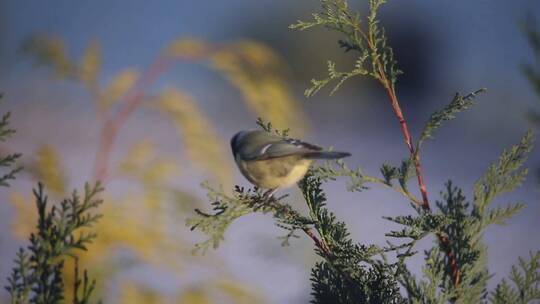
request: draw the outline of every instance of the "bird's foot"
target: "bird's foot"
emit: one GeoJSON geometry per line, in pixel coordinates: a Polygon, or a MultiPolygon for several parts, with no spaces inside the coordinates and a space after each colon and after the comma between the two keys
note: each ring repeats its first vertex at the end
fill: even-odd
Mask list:
{"type": "Polygon", "coordinates": [[[263,195],[263,202],[268,202],[272,199],[274,194],[277,192],[278,188],[273,188],[275,189],[270,189],[266,191],[263,195]]]}

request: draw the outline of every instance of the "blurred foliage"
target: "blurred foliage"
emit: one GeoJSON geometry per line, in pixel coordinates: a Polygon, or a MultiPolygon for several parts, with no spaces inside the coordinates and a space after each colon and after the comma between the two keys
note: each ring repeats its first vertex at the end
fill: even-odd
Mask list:
{"type": "Polygon", "coordinates": [[[177,131],[185,140],[184,150],[187,155],[191,159],[198,165],[210,176],[215,175],[219,181],[225,182],[230,179],[230,175],[228,163],[224,155],[228,155],[222,146],[215,144],[220,141],[218,136],[213,130],[211,123],[199,109],[193,99],[184,92],[174,89],[167,89],[157,96],[153,103],[157,109],[170,117],[177,131]]]}
{"type": "MultiPolygon", "coordinates": [[[[522,30],[525,34],[530,47],[533,53],[534,59],[533,63],[528,63],[521,66],[521,71],[538,97],[538,101],[540,101],[540,34],[539,27],[536,19],[529,15],[521,24],[522,30]]],[[[537,128],[540,127],[540,111],[537,103],[537,106],[531,109],[527,113],[527,117],[537,128]]],[[[536,168],[536,176],[538,181],[540,181],[540,168],[536,168]]]]}
{"type": "MultiPolygon", "coordinates": [[[[499,158],[474,185],[472,203],[467,201],[463,191],[450,181],[445,184],[441,200],[430,206],[420,164],[420,153],[424,144],[444,122],[454,119],[456,115],[472,106],[475,98],[483,89],[464,95],[457,93],[447,106],[431,115],[416,143],[412,141],[396,95],[395,84],[400,72],[377,15],[384,0],[369,0],[369,12],[365,18],[350,10],[346,0],[321,0],[322,12],[312,14],[313,21],[299,21],[290,28],[301,30],[321,26],[344,35],[345,39],[337,42],[346,52],[354,51],[358,57],[352,71],[338,73],[333,62],[328,63],[328,78],[321,80],[312,80],[312,85],[304,94],[311,96],[328,84],[334,83],[333,93],[350,77],[361,75],[372,77],[382,84],[388,95],[395,115],[401,126],[410,154],[397,167],[386,163],[381,166],[382,177],[368,176],[360,167],[353,169],[341,160],[312,168],[298,184],[309,212],[307,216],[295,210],[285,200],[286,196],[265,198],[261,189],[246,189],[236,186],[232,197],[222,190],[205,186],[212,208],[211,213],[196,209],[197,215],[186,222],[192,230],[197,229],[208,238],[194,247],[204,252],[209,247],[216,248],[223,239],[227,228],[240,217],[255,212],[269,213],[274,216],[276,225],[286,231],[284,245],[288,245],[290,237],[298,237],[297,232],[303,233],[313,241],[316,254],[323,258],[313,266],[311,275],[313,303],[462,303],[467,304],[488,303],[536,303],[540,298],[538,251],[531,253],[530,263],[520,258],[519,268],[514,267],[511,276],[513,287],[504,281],[490,294],[487,290],[487,283],[491,275],[487,266],[487,247],[482,239],[488,226],[504,224],[525,206],[521,203],[512,203],[501,206],[493,206],[493,199],[512,191],[524,181],[528,171],[522,167],[533,145],[533,132],[527,132],[519,143],[504,151],[499,158]],[[352,239],[345,223],[339,220],[326,206],[327,197],[322,188],[324,183],[342,177],[348,178],[347,190],[359,192],[369,189],[368,185],[373,183],[383,185],[401,194],[413,206],[414,214],[383,218],[401,226],[401,230],[390,231],[385,235],[397,242],[388,240],[386,246],[357,243],[352,239]],[[409,268],[408,259],[416,255],[415,244],[429,236],[436,236],[433,245],[424,252],[424,263],[419,279],[409,268]],[[416,175],[423,198],[418,200],[410,191],[408,180],[416,175]]],[[[273,131],[270,124],[258,121],[263,130],[288,138],[288,132],[273,131]]]]}
{"type": "Polygon", "coordinates": [[[219,46],[213,45],[203,41],[194,39],[173,41],[167,50],[166,54],[186,60],[207,60],[208,66],[219,72],[240,91],[247,106],[256,116],[271,121],[279,128],[294,128],[300,136],[306,129],[306,118],[302,111],[298,102],[293,95],[287,81],[286,64],[275,51],[263,44],[253,41],[241,41],[219,46]]]}
{"type": "Polygon", "coordinates": [[[150,304],[154,303],[158,304],[165,303],[207,304],[228,302],[238,304],[264,303],[261,297],[254,295],[253,289],[251,290],[228,280],[218,280],[211,280],[205,284],[200,286],[188,286],[183,288],[175,294],[164,296],[142,284],[127,280],[122,283],[120,298],[120,303],[139,303],[150,304]]]}
{"type": "MultiPolygon", "coordinates": [[[[144,286],[141,286],[128,281],[122,283],[120,298],[120,303],[141,303],[154,304],[163,303],[163,299],[154,291],[144,286]]],[[[194,301],[193,303],[207,303],[205,302],[198,302],[194,301]]],[[[189,301],[185,303],[190,303],[189,301]]]]}
{"type": "MultiPolygon", "coordinates": [[[[189,93],[182,89],[173,87],[155,91],[153,86],[158,77],[175,63],[192,62],[204,64],[221,75],[240,91],[244,104],[254,114],[271,119],[280,125],[294,126],[299,131],[305,130],[306,120],[286,81],[286,68],[283,60],[271,48],[254,41],[243,41],[220,45],[193,39],[179,39],[168,45],[145,70],[129,66],[107,80],[102,74],[103,55],[98,40],[91,41],[78,60],[70,56],[63,40],[46,35],[36,35],[25,41],[21,48],[22,52],[33,59],[36,64],[47,67],[57,79],[80,84],[95,105],[97,127],[101,128],[100,139],[96,146],[95,176],[109,186],[104,198],[106,202],[100,211],[105,216],[95,228],[99,238],[89,247],[89,251],[79,255],[78,261],[82,267],[89,269],[97,280],[94,293],[108,302],[138,303],[167,302],[214,303],[224,299],[231,303],[261,303],[265,301],[251,288],[244,288],[241,283],[230,277],[227,270],[214,259],[192,256],[183,233],[184,229],[176,224],[184,218],[184,212],[200,206],[202,201],[196,194],[184,187],[178,181],[181,174],[187,177],[188,168],[193,167],[200,173],[228,187],[231,180],[230,153],[217,135],[216,126],[189,93]],[[164,155],[152,140],[142,138],[128,148],[121,149],[123,154],[115,162],[119,165],[113,167],[109,162],[120,130],[131,115],[143,107],[158,112],[169,120],[179,136],[185,160],[164,155]],[[120,291],[115,295],[110,286],[119,273],[144,265],[166,270],[177,275],[187,272],[193,263],[217,270],[216,279],[200,279],[193,287],[189,284],[172,298],[140,282],[120,284],[120,291]],[[123,190],[116,190],[114,182],[129,183],[123,190]]],[[[43,181],[54,197],[64,196],[72,179],[81,175],[67,169],[61,150],[50,145],[43,145],[37,151],[34,158],[25,160],[32,178],[43,181]]],[[[10,197],[17,214],[11,225],[15,236],[23,237],[34,231],[32,224],[36,217],[29,198],[14,192],[10,197]]],[[[66,290],[64,298],[71,302],[76,279],[72,271],[63,271],[63,276],[66,290]]],[[[66,261],[66,270],[71,268],[73,261],[66,261]]]]}
{"type": "Polygon", "coordinates": [[[128,68],[121,72],[113,78],[105,88],[100,92],[98,100],[98,107],[100,111],[105,111],[111,107],[115,102],[120,102],[122,97],[135,85],[137,81],[140,76],[138,71],[132,68],[128,68]]]}
{"type": "MultiPolygon", "coordinates": [[[[530,63],[522,65],[521,69],[523,74],[529,82],[531,86],[540,98],[540,34],[536,20],[530,16],[522,23],[522,29],[525,34],[530,47],[533,53],[534,59],[534,63],[530,63]]],[[[528,113],[529,119],[537,125],[540,125],[540,114],[538,109],[531,109],[528,113]]]]}
{"type": "MultiPolygon", "coordinates": [[[[246,40],[222,45],[215,45],[198,39],[177,39],[170,44],[158,58],[164,62],[177,61],[192,61],[204,63],[221,74],[234,86],[240,91],[247,107],[258,117],[262,117],[273,122],[280,128],[290,127],[301,133],[306,129],[306,118],[301,109],[299,103],[293,95],[287,81],[286,64],[274,50],[259,42],[246,40]]],[[[116,76],[103,88],[99,88],[97,84],[101,61],[101,53],[97,42],[93,41],[86,50],[80,64],[70,59],[66,51],[62,40],[44,35],[37,35],[27,40],[23,45],[21,50],[35,59],[36,64],[49,66],[57,77],[64,79],[80,80],[95,96],[98,107],[103,110],[118,102],[136,85],[142,81],[139,72],[133,68],[127,68],[116,76]]]]}
{"type": "Polygon", "coordinates": [[[294,128],[300,135],[305,128],[305,118],[291,93],[286,79],[281,70],[284,65],[283,61],[268,47],[252,41],[243,41],[231,45],[226,48],[215,53],[211,59],[212,67],[223,73],[226,78],[240,90],[249,107],[261,118],[272,121],[278,128],[294,128]]]}
{"type": "Polygon", "coordinates": [[[221,280],[210,280],[203,285],[188,286],[183,288],[178,292],[167,296],[161,295],[158,292],[147,287],[142,284],[133,282],[128,280],[122,283],[120,298],[120,303],[139,303],[150,304],[154,303],[158,304],[165,303],[193,303],[199,304],[222,303],[225,301],[227,303],[248,304],[253,303],[264,303],[264,300],[259,296],[254,294],[254,291],[244,287],[234,282],[227,280],[221,280]]]}
{"type": "Polygon", "coordinates": [[[60,157],[54,147],[47,145],[42,145],[35,154],[36,154],[35,164],[32,164],[29,168],[37,180],[43,181],[47,181],[47,188],[53,193],[57,195],[61,195],[65,194],[67,183],[65,170],[62,166],[60,159],[60,157]]]}
{"type": "Polygon", "coordinates": [[[31,53],[35,58],[35,62],[39,65],[43,65],[52,67],[52,71],[54,75],[60,78],[74,77],[79,73],[73,63],[68,59],[68,55],[66,53],[64,42],[60,39],[56,37],[40,36],[36,36],[24,42],[21,48],[21,51],[31,53]]]}

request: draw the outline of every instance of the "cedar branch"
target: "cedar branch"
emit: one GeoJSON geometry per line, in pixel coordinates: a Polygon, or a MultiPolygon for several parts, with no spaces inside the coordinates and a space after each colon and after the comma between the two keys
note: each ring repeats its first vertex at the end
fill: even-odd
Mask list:
{"type": "MultiPolygon", "coordinates": [[[[421,163],[420,162],[419,153],[415,153],[412,137],[410,134],[409,130],[394,89],[391,85],[382,69],[381,63],[377,60],[379,67],[379,76],[384,87],[391,102],[391,105],[395,115],[399,123],[407,146],[413,158],[419,187],[422,197],[422,201],[420,205],[423,209],[430,212],[432,211],[430,206],[421,163]]],[[[446,250],[446,254],[448,259],[448,263],[451,270],[452,282],[456,288],[460,285],[461,275],[457,261],[456,255],[451,245],[451,241],[448,237],[441,234],[437,234],[438,239],[446,250]]]]}

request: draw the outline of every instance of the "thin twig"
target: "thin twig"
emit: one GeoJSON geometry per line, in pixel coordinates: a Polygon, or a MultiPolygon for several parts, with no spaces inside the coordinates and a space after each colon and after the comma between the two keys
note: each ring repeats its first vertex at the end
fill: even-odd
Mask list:
{"type": "MultiPolygon", "coordinates": [[[[419,153],[416,153],[412,137],[400,106],[398,99],[396,95],[394,86],[389,81],[384,70],[384,67],[378,56],[374,56],[375,65],[377,68],[377,77],[385,89],[391,104],[394,113],[400,125],[405,142],[411,155],[412,155],[418,182],[420,193],[421,191],[422,201],[410,199],[414,202],[429,212],[432,212],[430,205],[422,167],[420,161],[419,153]]],[[[453,283],[456,288],[459,287],[461,276],[455,253],[452,248],[452,242],[448,237],[440,234],[437,234],[438,239],[446,250],[446,254],[448,258],[448,263],[451,270],[453,283]]],[[[366,42],[372,52],[376,52],[376,45],[373,33],[369,30],[368,36],[359,26],[355,26],[355,28],[366,42]]],[[[401,193],[407,196],[407,193],[401,193]]]]}
{"type": "Polygon", "coordinates": [[[105,181],[108,177],[108,164],[112,150],[112,147],[118,135],[120,129],[129,117],[144,101],[145,90],[156,81],[161,74],[176,60],[194,61],[206,58],[216,50],[225,49],[226,46],[217,45],[210,49],[204,50],[195,54],[187,54],[172,56],[168,54],[159,55],[155,61],[144,73],[133,88],[129,91],[123,99],[122,105],[118,112],[107,118],[104,114],[99,114],[105,117],[105,122],[102,128],[94,165],[94,180],[105,181]]]}
{"type": "Polygon", "coordinates": [[[458,263],[457,262],[457,258],[455,253],[451,246],[452,244],[451,240],[445,235],[438,233],[437,236],[444,247],[445,247],[448,259],[449,266],[451,271],[452,279],[453,283],[456,288],[458,287],[461,281],[461,274],[458,263]]]}
{"type": "MultiPolygon", "coordinates": [[[[430,206],[422,168],[420,161],[419,154],[415,152],[412,137],[410,134],[406,121],[404,117],[396,95],[394,89],[390,84],[382,68],[381,63],[377,60],[379,68],[379,76],[390,100],[394,113],[400,124],[403,135],[409,151],[413,157],[419,188],[422,196],[422,201],[420,205],[423,209],[430,212],[432,211],[430,206]]],[[[454,250],[452,248],[451,240],[446,236],[439,234],[437,234],[438,239],[446,250],[446,254],[448,259],[448,263],[451,270],[452,280],[454,287],[458,287],[461,279],[461,275],[454,250]]]]}
{"type": "Polygon", "coordinates": [[[321,240],[316,236],[311,229],[307,228],[301,228],[314,242],[317,248],[318,248],[323,252],[325,259],[330,267],[336,271],[342,273],[347,280],[353,283],[356,282],[349,272],[345,271],[336,266],[333,261],[333,255],[328,245],[325,241],[323,236],[321,234],[321,240]]]}
{"type": "Polygon", "coordinates": [[[161,73],[169,66],[170,62],[168,58],[160,56],[148,69],[143,75],[132,90],[127,93],[121,107],[118,112],[106,120],[102,129],[99,143],[96,155],[94,170],[94,180],[105,181],[108,177],[108,163],[112,149],[113,144],[117,137],[120,129],[129,117],[141,104],[144,100],[144,95],[145,89],[155,82],[161,73]]]}
{"type": "Polygon", "coordinates": [[[413,160],[414,161],[415,169],[420,190],[422,197],[422,202],[420,205],[425,209],[431,211],[428,198],[427,190],[424,179],[423,172],[420,162],[419,156],[414,154],[414,147],[410,133],[396,96],[393,90],[390,86],[385,75],[384,77],[384,85],[391,102],[394,113],[400,124],[404,138],[410,153],[415,156],[413,160]]]}
{"type": "Polygon", "coordinates": [[[327,245],[316,236],[311,229],[307,228],[302,228],[302,229],[314,242],[317,247],[318,247],[328,258],[331,254],[330,250],[327,245]]]}
{"type": "Polygon", "coordinates": [[[407,198],[412,202],[421,206],[422,205],[422,201],[421,201],[405,189],[401,187],[393,186],[394,185],[388,183],[382,179],[380,178],[365,175],[363,178],[366,180],[370,182],[377,183],[381,184],[397,192],[407,198]]]}

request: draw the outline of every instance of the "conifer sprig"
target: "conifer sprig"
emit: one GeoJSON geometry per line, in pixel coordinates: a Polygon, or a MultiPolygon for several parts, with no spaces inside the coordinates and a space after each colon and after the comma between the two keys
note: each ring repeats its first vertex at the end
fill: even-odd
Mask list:
{"type": "MultiPolygon", "coordinates": [[[[428,124],[426,131],[415,146],[396,94],[395,85],[398,75],[402,73],[398,68],[392,48],[388,44],[384,29],[379,25],[378,10],[385,0],[369,0],[369,13],[366,17],[366,29],[362,28],[360,14],[350,12],[347,2],[343,0],[321,0],[322,12],[313,14],[313,21],[307,22],[299,21],[295,24],[290,26],[291,29],[305,30],[316,26],[322,26],[340,32],[345,35],[345,40],[339,40],[340,47],[344,47],[345,51],[354,50],[360,52],[353,70],[348,73],[337,73],[333,63],[328,63],[329,77],[321,81],[312,79],[312,87],[306,91],[306,96],[310,97],[332,80],[339,78],[338,83],[332,92],[338,89],[345,80],[355,75],[367,75],[379,81],[385,89],[389,98],[394,113],[400,125],[405,141],[410,153],[410,159],[403,163],[408,179],[408,169],[414,164],[420,192],[422,197],[420,205],[427,210],[431,210],[420,159],[419,150],[423,142],[436,127],[444,120],[452,119],[452,113],[465,109],[470,98],[455,98],[454,102],[449,107],[436,114],[430,121],[433,125],[428,124]],[[369,58],[370,64],[368,68],[363,67],[369,58]]],[[[449,259],[449,264],[453,269],[455,286],[459,285],[460,277],[459,267],[455,258],[455,253],[450,250],[447,254],[449,259]]],[[[406,188],[406,180],[399,179],[405,194],[410,193],[406,188]]],[[[448,249],[451,241],[443,237],[438,237],[448,249]]]]}
{"type": "Polygon", "coordinates": [[[226,195],[223,189],[215,190],[206,183],[202,185],[207,191],[208,197],[212,203],[212,212],[204,212],[198,209],[195,210],[197,217],[190,218],[186,221],[186,225],[192,230],[198,229],[206,235],[208,239],[200,243],[196,244],[194,252],[200,252],[204,254],[210,247],[216,249],[224,238],[225,230],[237,219],[252,212],[271,213],[275,219],[277,226],[287,231],[286,235],[281,237],[283,245],[288,245],[291,237],[297,236],[294,232],[301,231],[305,231],[317,243],[319,241],[311,231],[312,220],[302,215],[291,207],[290,205],[284,202],[286,196],[266,198],[263,193],[259,188],[245,189],[244,187],[236,186],[232,195],[226,195]]]}
{"type": "MultiPolygon", "coordinates": [[[[432,207],[429,203],[420,161],[420,152],[423,145],[444,122],[455,118],[458,113],[471,107],[476,96],[486,89],[481,89],[466,95],[456,94],[448,105],[431,116],[417,142],[413,143],[395,92],[395,82],[399,73],[391,48],[387,45],[384,32],[377,19],[377,10],[385,1],[371,0],[369,15],[362,21],[358,13],[351,13],[345,0],[321,0],[322,12],[313,15],[313,22],[300,22],[290,27],[302,30],[320,25],[342,33],[347,38],[338,42],[347,51],[359,51],[355,68],[349,72],[338,72],[332,62],[328,62],[329,76],[322,80],[312,80],[312,87],[305,91],[309,97],[328,84],[335,83],[334,92],[348,78],[358,75],[367,75],[379,81],[386,90],[394,112],[400,124],[409,153],[399,167],[384,163],[381,168],[382,178],[367,175],[361,167],[354,169],[341,160],[313,168],[298,184],[309,211],[308,217],[294,211],[297,226],[288,226],[302,229],[315,241],[315,251],[323,259],[312,268],[312,303],[483,303],[488,299],[487,282],[490,276],[487,266],[487,248],[483,241],[483,234],[490,225],[504,223],[523,208],[522,204],[509,204],[494,208],[489,206],[493,198],[512,190],[522,182],[527,172],[522,166],[532,147],[532,133],[527,133],[518,144],[503,153],[500,157],[474,185],[474,197],[472,203],[467,200],[462,190],[449,181],[445,186],[439,201],[432,207]],[[369,189],[370,184],[380,184],[395,190],[412,203],[415,214],[384,218],[403,227],[389,232],[385,235],[395,240],[384,247],[356,243],[351,239],[345,223],[340,221],[326,207],[326,196],[322,188],[323,183],[341,178],[348,179],[347,190],[361,192],[369,189]],[[422,276],[418,278],[408,268],[408,258],[417,254],[414,247],[418,241],[430,235],[436,236],[433,246],[424,252],[425,263],[422,268],[422,276]],[[408,180],[416,175],[422,197],[418,199],[409,191],[408,180]],[[399,293],[399,284],[406,292],[405,296],[399,293]],[[389,253],[395,253],[395,259],[391,259],[389,253]]],[[[215,214],[199,213],[192,223],[203,224],[202,231],[211,236],[215,230],[221,239],[226,227],[239,217],[257,210],[251,208],[260,202],[256,197],[244,198],[237,197],[225,203],[216,203],[215,214]],[[223,216],[230,205],[233,209],[239,204],[250,209],[236,217],[223,216]],[[221,222],[219,230],[212,225],[221,222]]],[[[535,294],[538,268],[532,257],[530,267],[522,262],[523,276],[516,271],[512,275],[518,290],[513,294],[535,294]]],[[[514,299],[510,287],[502,285],[490,298],[493,303],[497,297],[514,299]]],[[[285,137],[289,131],[282,133],[273,129],[271,124],[258,120],[258,125],[266,131],[285,137]]],[[[276,211],[269,202],[266,208],[276,217],[276,211]]],[[[535,298],[526,297],[527,302],[535,298]]],[[[278,215],[279,222],[283,215],[278,215]]]]}
{"type": "MultiPolygon", "coordinates": [[[[9,278],[6,288],[11,297],[11,302],[15,304],[24,303],[49,304],[62,302],[64,298],[64,283],[62,273],[66,257],[76,258],[76,250],[87,250],[87,246],[96,237],[96,233],[86,232],[80,229],[92,227],[102,216],[93,212],[103,201],[96,196],[104,190],[98,182],[92,187],[85,185],[84,197],[80,197],[75,190],[69,198],[64,200],[57,206],[48,207],[48,199],[44,192],[44,186],[40,183],[34,191],[38,213],[38,221],[35,232],[30,235],[30,245],[26,248],[20,248],[15,261],[15,265],[9,278]]],[[[81,291],[81,280],[78,275],[78,263],[76,263],[76,275],[74,293],[74,303],[80,304],[88,302],[95,285],[95,281],[89,281],[86,269],[84,272],[81,291]]]]}
{"type": "MultiPolygon", "coordinates": [[[[22,170],[22,166],[16,165],[16,161],[23,155],[20,153],[13,153],[9,154],[0,156],[0,167],[7,168],[7,173],[0,174],[0,186],[9,187],[9,180],[14,180],[16,174],[22,170]]],[[[9,127],[11,114],[10,112],[5,112],[0,120],[0,142],[4,142],[13,135],[16,131],[9,127]]],[[[3,97],[0,93],[0,99],[3,97]]]]}
{"type": "MultiPolygon", "coordinates": [[[[523,182],[528,172],[528,169],[521,169],[528,155],[532,148],[533,140],[533,134],[530,130],[523,137],[520,142],[509,150],[504,150],[498,161],[492,164],[484,175],[474,184],[474,199],[476,214],[483,214],[491,201],[498,196],[506,192],[512,191],[523,182]]],[[[498,220],[494,213],[492,220],[498,220]]]]}
{"type": "Polygon", "coordinates": [[[533,301],[540,301],[540,251],[529,252],[529,260],[520,257],[518,260],[518,265],[513,265],[510,275],[510,280],[514,286],[511,286],[505,278],[490,295],[490,301],[495,304],[512,303],[523,304],[530,303],[533,301]]]}
{"type": "MultiPolygon", "coordinates": [[[[392,48],[388,44],[384,28],[380,24],[377,13],[386,0],[369,0],[369,14],[362,19],[359,13],[351,13],[346,0],[321,0],[322,12],[314,13],[312,21],[299,21],[289,27],[293,29],[304,30],[319,26],[342,33],[345,39],[338,41],[339,46],[347,51],[354,50],[359,53],[353,70],[349,72],[337,72],[334,63],[329,60],[328,67],[328,78],[321,80],[312,79],[312,86],[304,92],[307,97],[312,96],[331,81],[339,79],[332,92],[338,89],[344,81],[354,76],[369,76],[378,81],[385,88],[394,113],[399,123],[407,146],[411,155],[415,156],[415,146],[396,94],[395,85],[398,76],[403,72],[399,70],[392,48]]],[[[422,206],[426,209],[430,209],[428,196],[419,157],[413,157],[412,161],[415,169],[422,198],[422,206]]]]}
{"type": "Polygon", "coordinates": [[[321,0],[322,12],[312,14],[313,20],[309,21],[299,21],[289,27],[290,29],[305,30],[320,26],[342,33],[344,38],[338,41],[340,47],[347,51],[358,51],[354,67],[351,71],[343,72],[338,72],[334,62],[328,60],[328,77],[321,80],[311,79],[312,86],[305,91],[305,95],[309,97],[314,95],[322,88],[331,83],[335,83],[331,94],[338,90],[345,81],[354,76],[370,76],[379,81],[386,88],[393,92],[397,78],[402,73],[397,67],[392,48],[388,46],[384,29],[379,25],[378,14],[379,7],[387,1],[383,0],[369,0],[369,14],[363,20],[358,13],[354,13],[349,10],[347,0],[321,0]]]}
{"type": "Polygon", "coordinates": [[[455,115],[469,108],[474,104],[474,100],[478,94],[486,92],[485,87],[474,92],[472,92],[464,96],[457,92],[454,97],[450,103],[441,110],[434,113],[431,116],[420,136],[417,142],[415,150],[415,157],[419,157],[419,154],[423,144],[426,140],[433,137],[433,133],[445,122],[456,118],[455,115]]]}

